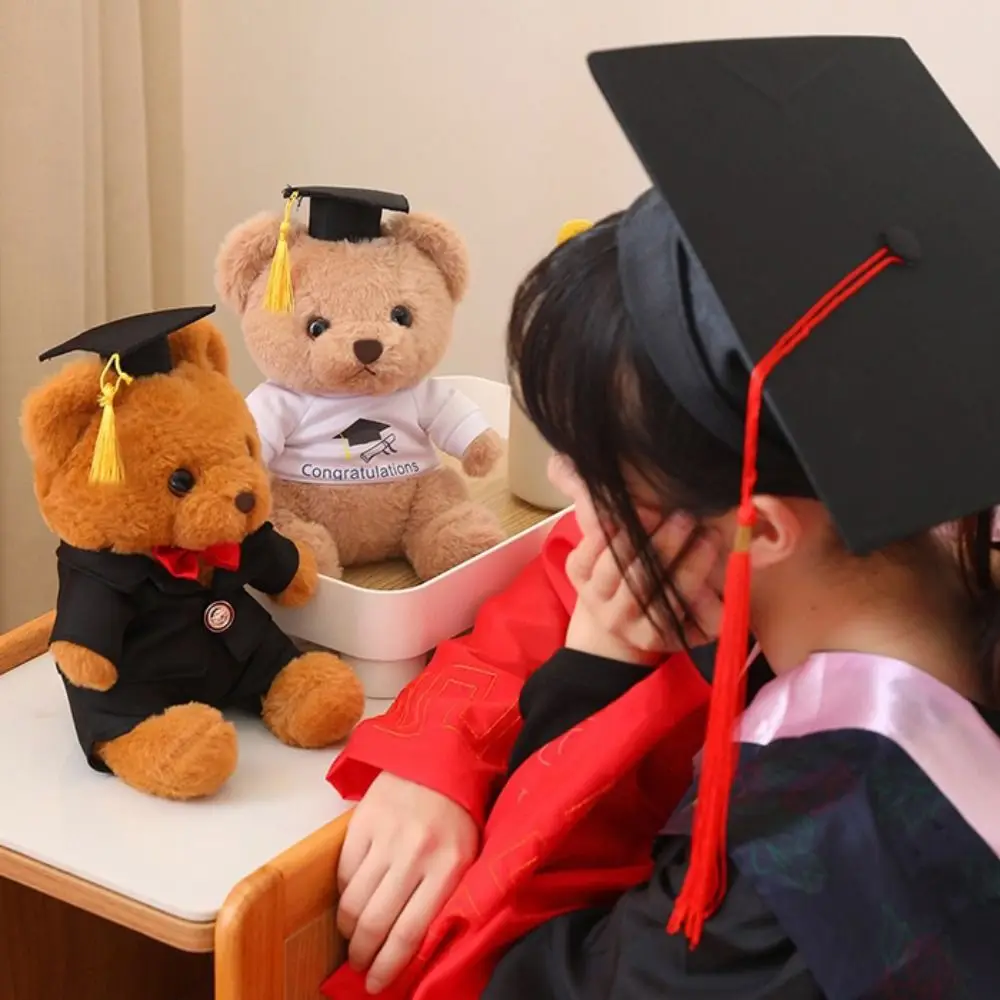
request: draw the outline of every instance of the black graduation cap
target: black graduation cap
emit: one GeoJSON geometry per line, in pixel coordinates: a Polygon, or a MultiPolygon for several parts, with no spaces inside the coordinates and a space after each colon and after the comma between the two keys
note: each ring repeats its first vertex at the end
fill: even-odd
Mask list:
{"type": "Polygon", "coordinates": [[[381,439],[381,433],[388,429],[389,425],[383,422],[370,420],[366,418],[360,418],[334,437],[335,440],[344,439],[351,446],[359,446],[377,442],[381,439]]]}
{"type": "Polygon", "coordinates": [[[41,354],[39,360],[44,361],[78,351],[90,352],[98,355],[106,362],[117,354],[122,371],[133,378],[170,372],[173,367],[167,336],[213,313],[216,306],[199,306],[151,312],[118,319],[88,330],[41,354]]]}
{"type": "Polygon", "coordinates": [[[589,58],[592,74],[658,190],[639,199],[619,225],[620,270],[627,306],[664,381],[695,420],[742,452],[749,371],[812,306],[883,246],[912,266],[888,266],[835,308],[766,379],[764,422],[797,456],[849,548],[860,553],[1000,502],[1000,461],[994,461],[1000,430],[1000,170],[904,40],[872,37],[818,37],[706,42],[599,52],[589,58]]]}
{"type": "Polygon", "coordinates": [[[314,238],[326,241],[347,241],[356,242],[378,238],[381,234],[382,211],[409,212],[408,200],[402,195],[373,190],[331,187],[301,187],[287,186],[282,195],[286,199],[296,195],[299,199],[308,198],[310,202],[308,232],[314,238]]]}

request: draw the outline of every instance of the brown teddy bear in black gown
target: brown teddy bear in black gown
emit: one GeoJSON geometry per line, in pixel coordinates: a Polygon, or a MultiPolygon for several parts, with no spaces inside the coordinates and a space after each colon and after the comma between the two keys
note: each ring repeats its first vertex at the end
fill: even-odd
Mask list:
{"type": "Polygon", "coordinates": [[[179,800],[211,795],[230,777],[237,763],[237,732],[219,711],[231,707],[258,713],[276,736],[290,745],[321,748],[346,736],[363,711],[363,691],[344,662],[328,652],[300,653],[245,587],[253,587],[290,606],[308,601],[318,584],[314,554],[279,534],[268,521],[271,499],[253,419],[229,376],[224,338],[205,318],[209,307],[144,314],[98,327],[44,354],[43,359],[81,350],[100,356],[69,364],[28,396],[23,409],[24,440],[33,462],[36,495],[45,520],[58,537],[59,590],[51,650],[64,681],[78,737],[90,764],[146,792],[179,800]]]}

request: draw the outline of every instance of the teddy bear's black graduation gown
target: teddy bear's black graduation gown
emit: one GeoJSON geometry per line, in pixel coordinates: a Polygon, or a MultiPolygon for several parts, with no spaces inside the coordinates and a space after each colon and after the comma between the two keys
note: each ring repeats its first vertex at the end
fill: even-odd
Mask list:
{"type": "Polygon", "coordinates": [[[259,714],[262,700],[279,671],[299,653],[261,605],[244,588],[248,585],[268,594],[279,594],[289,586],[299,568],[297,547],[265,523],[215,568],[209,587],[183,575],[192,562],[177,551],[174,559],[84,550],[62,543],[57,550],[59,587],[52,641],[71,642],[103,656],[118,668],[118,681],[107,693],[76,687],[63,677],[78,737],[92,767],[108,770],[94,751],[95,745],[124,735],[145,719],[173,705],[194,701],[221,708],[234,707],[259,714]]]}
{"type": "MultiPolygon", "coordinates": [[[[691,818],[690,803],[682,806],[653,847],[655,867],[652,877],[609,908],[584,910],[551,920],[514,945],[500,963],[482,1000],[633,1000],[715,998],[730,1000],[932,1000],[992,1000],[1000,982],[1000,792],[994,779],[1000,764],[1000,712],[979,712],[948,689],[899,661],[856,654],[827,654],[765,687],[743,721],[740,765],[730,812],[728,892],[721,907],[706,924],[700,946],[691,953],[684,938],[665,929],[685,875],[691,818]],[[805,703],[810,723],[791,717],[805,703]],[[828,682],[835,671],[840,691],[828,682]]],[[[529,759],[542,743],[558,739],[566,703],[580,700],[582,678],[599,677],[592,693],[609,701],[640,677],[633,669],[613,672],[621,686],[612,692],[607,661],[564,651],[536,674],[521,700],[526,725],[513,762],[529,759]]],[[[601,724],[598,713],[586,725],[601,724]]]]}

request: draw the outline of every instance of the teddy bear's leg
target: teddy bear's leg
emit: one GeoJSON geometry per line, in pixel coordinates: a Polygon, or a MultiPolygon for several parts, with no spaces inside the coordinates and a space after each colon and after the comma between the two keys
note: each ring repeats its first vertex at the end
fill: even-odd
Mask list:
{"type": "Polygon", "coordinates": [[[325,527],[315,522],[302,519],[290,511],[283,509],[275,509],[271,519],[275,528],[283,535],[293,541],[303,544],[315,554],[318,569],[321,574],[333,578],[339,578],[344,574],[336,544],[331,534],[325,527]]]}
{"type": "Polygon", "coordinates": [[[421,477],[404,538],[404,550],[416,573],[422,580],[430,579],[500,543],[506,537],[495,513],[470,500],[464,481],[453,469],[443,468],[421,477]]]}
{"type": "Polygon", "coordinates": [[[97,747],[96,752],[114,774],[130,786],[147,793],[169,799],[185,800],[209,796],[217,792],[235,770],[238,756],[237,734],[234,726],[225,720],[219,710],[200,703],[190,703],[169,708],[161,714],[146,719],[128,733],[97,747]]]}
{"type": "Polygon", "coordinates": [[[359,680],[345,663],[332,653],[312,651],[302,654],[285,665],[272,683],[264,699],[262,714],[265,723],[278,738],[289,745],[310,748],[326,747],[343,739],[360,719],[364,709],[364,693],[359,680]]]}

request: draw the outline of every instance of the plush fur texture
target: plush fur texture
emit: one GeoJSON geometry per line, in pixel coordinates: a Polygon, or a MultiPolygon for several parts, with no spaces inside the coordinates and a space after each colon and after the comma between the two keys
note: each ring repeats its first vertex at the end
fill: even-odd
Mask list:
{"type": "MultiPolygon", "coordinates": [[[[245,342],[260,371],[270,380],[305,394],[361,393],[383,395],[414,386],[428,376],[443,357],[451,338],[455,308],[468,285],[468,260],[463,240],[446,223],[418,213],[392,216],[384,225],[380,239],[360,243],[319,241],[309,237],[303,225],[294,224],[288,238],[295,299],[295,313],[279,316],[262,308],[269,266],[277,242],[280,217],[261,214],[236,227],[225,239],[216,262],[216,285],[220,295],[241,317],[245,342]],[[383,345],[383,355],[365,370],[352,352],[355,340],[374,339],[383,345]],[[407,329],[390,321],[392,308],[405,303],[414,317],[407,329]],[[317,339],[310,338],[305,329],[315,316],[327,319],[331,327],[317,339]]],[[[411,480],[353,485],[274,483],[276,526],[316,550],[321,572],[338,577],[345,566],[405,555],[421,578],[428,579],[476,555],[504,539],[500,524],[490,511],[472,502],[462,479],[449,469],[440,469],[411,480]]],[[[463,457],[463,471],[472,476],[488,475],[502,455],[502,442],[496,433],[488,430],[473,442],[463,457]]]]}
{"type": "MultiPolygon", "coordinates": [[[[156,545],[200,550],[221,542],[240,542],[268,519],[272,505],[268,474],[260,463],[256,427],[242,397],[229,378],[225,339],[204,320],[170,336],[175,368],[171,374],[146,377],[122,388],[115,403],[117,434],[126,474],[125,482],[112,488],[89,483],[89,469],[99,422],[96,394],[102,365],[93,359],[69,364],[28,396],[22,412],[23,437],[33,463],[35,491],[43,517],[56,535],[77,548],[146,554],[156,545]],[[197,471],[196,487],[184,497],[173,496],[167,485],[171,472],[181,467],[197,471]],[[249,491],[257,502],[248,514],[236,509],[233,498],[249,491]]],[[[216,792],[233,772],[237,759],[236,731],[215,708],[196,703],[174,706],[98,750],[115,775],[139,790],[174,799],[198,798],[216,792]]],[[[264,699],[264,720],[279,738],[296,746],[324,746],[344,737],[360,717],[364,705],[362,688],[350,669],[334,654],[310,652],[287,664],[264,699]]],[[[80,646],[60,641],[51,649],[70,683],[103,692],[117,683],[117,671],[110,661],[80,646]]],[[[298,541],[300,561],[297,575],[278,600],[294,607],[313,596],[319,579],[315,554],[298,541]]],[[[211,582],[206,570],[201,583],[211,582]]]]}

